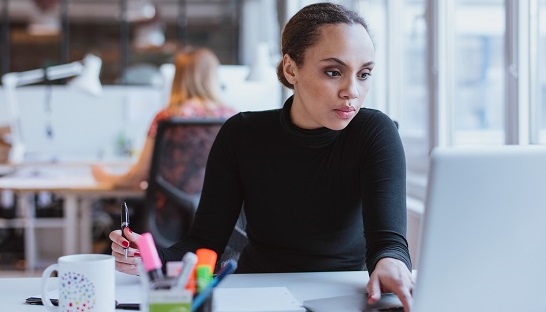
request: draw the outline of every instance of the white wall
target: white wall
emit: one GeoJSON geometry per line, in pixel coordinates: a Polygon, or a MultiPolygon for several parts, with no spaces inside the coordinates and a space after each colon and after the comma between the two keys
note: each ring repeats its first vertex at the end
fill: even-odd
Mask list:
{"type": "MultiPolygon", "coordinates": [[[[55,154],[60,157],[66,156],[71,157],[97,158],[101,154],[106,157],[114,156],[116,152],[116,141],[121,134],[138,144],[142,139],[154,113],[161,107],[161,89],[146,87],[105,86],[103,94],[97,97],[79,93],[64,86],[53,86],[51,93],[51,114],[46,113],[46,86],[28,86],[17,88],[17,94],[22,136],[26,146],[28,156],[32,158],[55,154]],[[53,139],[49,141],[46,135],[46,125],[50,120],[53,130],[53,139]]],[[[0,123],[7,124],[8,118],[4,95],[0,94],[2,111],[0,123]]]]}
{"type": "Polygon", "coordinates": [[[281,83],[277,81],[275,75],[272,80],[261,82],[245,81],[249,73],[249,69],[247,66],[231,65],[224,65],[220,67],[219,75],[223,86],[223,98],[229,106],[230,105],[239,111],[255,111],[272,109],[281,107],[283,103],[281,83]]]}
{"type": "MultiPolygon", "coordinates": [[[[19,87],[16,91],[19,107],[22,132],[29,157],[33,159],[50,159],[51,154],[65,160],[71,158],[96,160],[102,155],[103,160],[117,157],[119,138],[129,139],[137,151],[143,143],[146,132],[156,112],[164,106],[167,89],[162,87],[134,86],[103,86],[103,95],[95,97],[72,90],[64,86],[52,86],[51,97],[51,115],[45,112],[46,86],[41,85],[19,87]],[[52,140],[48,140],[45,128],[50,119],[54,135],[52,140]]],[[[239,111],[251,111],[277,108],[282,105],[280,84],[275,81],[263,82],[247,82],[248,68],[244,66],[221,66],[220,75],[223,87],[223,100],[239,111]]],[[[5,93],[0,88],[0,126],[9,124],[5,93]]]]}

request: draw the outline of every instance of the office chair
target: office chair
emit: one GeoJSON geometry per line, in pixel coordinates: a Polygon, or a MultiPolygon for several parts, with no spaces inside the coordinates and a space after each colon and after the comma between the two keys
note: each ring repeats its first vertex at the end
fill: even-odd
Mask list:
{"type": "Polygon", "coordinates": [[[152,160],[144,202],[143,213],[137,216],[145,231],[152,234],[157,245],[163,247],[169,247],[186,235],[193,221],[194,215],[199,201],[203,183],[206,164],[211,146],[225,119],[189,119],[173,118],[159,122],[152,156],[152,160]]]}

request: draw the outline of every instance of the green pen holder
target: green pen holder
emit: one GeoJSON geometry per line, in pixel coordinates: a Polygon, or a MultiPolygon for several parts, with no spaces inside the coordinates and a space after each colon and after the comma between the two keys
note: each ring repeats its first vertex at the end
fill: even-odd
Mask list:
{"type": "Polygon", "coordinates": [[[179,289],[171,288],[167,289],[155,288],[147,288],[146,293],[144,297],[144,301],[141,306],[141,311],[146,312],[213,312],[213,294],[211,294],[201,306],[195,310],[191,309],[194,297],[193,292],[185,289],[179,289]]]}
{"type": "Polygon", "coordinates": [[[193,296],[193,292],[182,288],[176,288],[172,287],[173,279],[167,278],[152,282],[148,279],[147,275],[142,269],[140,275],[143,298],[143,300],[140,306],[140,311],[145,312],[191,312],[191,308],[193,296]]]}
{"type": "Polygon", "coordinates": [[[148,308],[141,311],[154,312],[213,312],[213,296],[211,295],[200,307],[195,310],[191,311],[192,301],[192,293],[186,290],[164,289],[157,289],[149,291],[148,302],[144,305],[148,308]]]}
{"type": "MultiPolygon", "coordinates": [[[[193,291],[182,288],[172,287],[174,283],[172,278],[167,278],[152,282],[149,281],[146,273],[142,270],[142,266],[139,264],[140,275],[142,290],[144,295],[142,304],[140,306],[140,311],[144,312],[213,312],[213,294],[211,294],[199,308],[194,311],[192,311],[192,304],[194,296],[193,291]]],[[[188,281],[191,283],[195,283],[195,279],[188,281]]]]}
{"type": "Polygon", "coordinates": [[[191,312],[192,298],[192,293],[184,289],[152,289],[149,293],[148,298],[148,302],[146,305],[148,308],[148,312],[191,312]]]}

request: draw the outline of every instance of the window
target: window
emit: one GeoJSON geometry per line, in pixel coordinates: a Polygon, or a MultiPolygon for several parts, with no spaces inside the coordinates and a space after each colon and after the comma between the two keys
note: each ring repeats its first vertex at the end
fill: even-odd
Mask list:
{"type": "MultiPolygon", "coordinates": [[[[371,87],[364,103],[364,107],[377,109],[389,114],[388,108],[388,98],[387,81],[387,64],[389,49],[387,38],[387,6],[385,1],[379,0],[373,0],[369,1],[359,1],[356,9],[363,16],[368,26],[371,38],[374,44],[376,54],[374,71],[372,73],[371,87]]],[[[397,116],[390,115],[395,121],[397,116]]]]}
{"type": "Polygon", "coordinates": [[[486,144],[504,144],[504,113],[505,55],[504,51],[505,15],[503,0],[477,1],[460,0],[456,2],[454,26],[454,56],[453,73],[447,73],[453,75],[452,125],[453,145],[486,144]]]}
{"type": "Polygon", "coordinates": [[[538,135],[535,134],[535,139],[532,143],[546,144],[546,0],[540,0],[538,6],[537,23],[531,26],[537,27],[531,30],[531,34],[535,34],[537,36],[531,36],[531,44],[536,41],[537,45],[536,47],[537,51],[536,58],[530,58],[537,62],[536,66],[531,65],[531,76],[534,94],[532,96],[535,106],[531,116],[534,122],[533,126],[537,129],[538,135]]]}
{"type": "Polygon", "coordinates": [[[159,79],[158,66],[171,60],[176,50],[187,45],[208,47],[217,54],[222,64],[228,65],[239,64],[239,50],[241,1],[233,0],[191,0],[185,1],[167,0],[49,0],[44,2],[50,7],[46,10],[38,8],[35,0],[5,0],[0,2],[0,14],[8,18],[0,20],[0,75],[10,72],[17,72],[80,60],[88,53],[93,53],[102,58],[101,80],[102,84],[154,84],[159,79]],[[46,26],[56,24],[54,29],[46,26]],[[28,51],[32,51],[32,57],[28,56],[28,51]]]}

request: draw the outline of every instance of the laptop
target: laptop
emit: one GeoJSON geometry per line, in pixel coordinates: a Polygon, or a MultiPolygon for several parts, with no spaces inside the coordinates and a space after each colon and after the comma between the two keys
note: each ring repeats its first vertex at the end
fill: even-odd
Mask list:
{"type": "MultiPolygon", "coordinates": [[[[421,241],[420,258],[412,312],[508,311],[546,312],[546,146],[511,146],[492,147],[438,148],[432,152],[429,173],[426,206],[421,241]]],[[[315,299],[304,303],[305,307],[311,306],[310,311],[322,312],[341,298],[330,298],[317,307],[315,299]]],[[[365,295],[360,295],[361,300],[354,304],[351,311],[366,311],[365,295]]]]}
{"type": "Polygon", "coordinates": [[[416,288],[414,294],[414,312],[497,311],[512,311],[541,312],[546,311],[546,146],[512,146],[439,149],[433,150],[429,175],[425,215],[416,288]]]}

